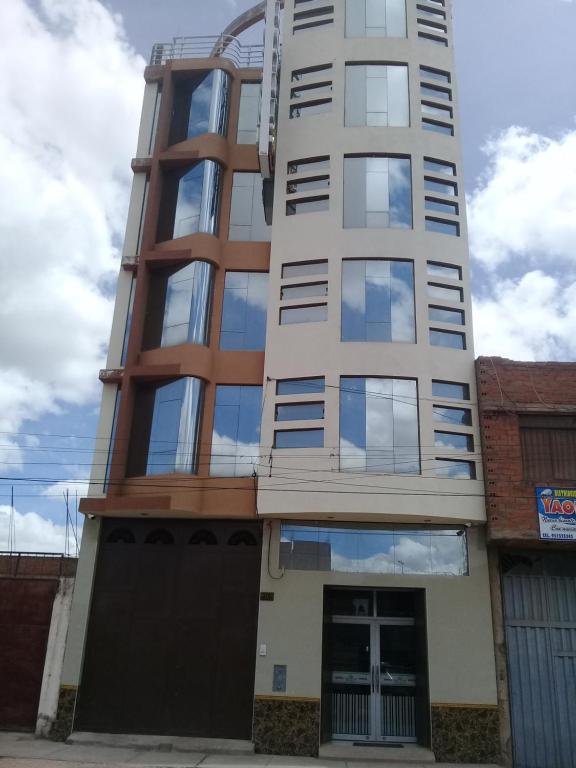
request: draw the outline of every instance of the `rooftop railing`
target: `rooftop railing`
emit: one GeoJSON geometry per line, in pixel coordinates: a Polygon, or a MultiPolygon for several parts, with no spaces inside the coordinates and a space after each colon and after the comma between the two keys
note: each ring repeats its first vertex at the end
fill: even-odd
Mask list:
{"type": "Polygon", "coordinates": [[[242,45],[235,36],[227,35],[210,36],[175,37],[171,43],[158,43],[153,46],[150,63],[152,65],[161,65],[170,60],[176,59],[222,57],[227,58],[239,68],[263,68],[263,45],[242,45]]]}

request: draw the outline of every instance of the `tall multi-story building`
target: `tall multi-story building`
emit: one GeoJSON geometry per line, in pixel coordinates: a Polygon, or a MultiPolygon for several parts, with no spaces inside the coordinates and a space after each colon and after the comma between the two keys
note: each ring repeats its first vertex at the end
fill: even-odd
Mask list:
{"type": "Polygon", "coordinates": [[[81,507],[87,515],[64,672],[60,714],[73,713],[74,730],[230,738],[253,742],[257,751],[316,755],[320,749],[383,743],[434,751],[438,759],[487,760],[496,756],[498,724],[471,322],[467,241],[454,70],[450,0],[285,0],[281,28],[279,3],[269,0],[243,15],[215,40],[184,38],[155,48],[146,87],[131,203],[104,392],[99,438],[112,449],[96,458],[91,493],[81,507]],[[265,14],[265,47],[243,47],[235,36],[265,14]]]}

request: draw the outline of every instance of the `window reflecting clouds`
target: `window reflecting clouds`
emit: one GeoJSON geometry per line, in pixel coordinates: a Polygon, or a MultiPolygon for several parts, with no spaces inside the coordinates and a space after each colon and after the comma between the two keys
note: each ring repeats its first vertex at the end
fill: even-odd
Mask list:
{"type": "Polygon", "coordinates": [[[196,261],[190,263],[169,276],[166,282],[166,294],[161,343],[162,347],[171,346],[185,343],[208,344],[209,316],[214,268],[208,262],[196,261]]]}
{"type": "Polygon", "coordinates": [[[437,477],[459,480],[472,479],[476,479],[476,468],[474,462],[453,459],[438,458],[435,464],[435,473],[437,477]]]}
{"type": "Polygon", "coordinates": [[[376,573],[404,575],[418,574],[448,576],[463,576],[468,574],[467,538],[465,529],[415,528],[410,526],[390,528],[330,524],[316,525],[283,523],[281,529],[280,552],[280,566],[287,569],[329,571],[353,573],[376,573]]]}
{"type": "Polygon", "coordinates": [[[356,341],[415,342],[414,288],[413,263],[406,261],[376,260],[344,260],[342,267],[342,341],[356,341]]]}
{"type": "Polygon", "coordinates": [[[458,408],[434,405],[433,408],[434,421],[462,425],[471,425],[472,423],[471,413],[470,409],[458,408]]]}
{"type": "Polygon", "coordinates": [[[208,159],[197,164],[179,178],[173,229],[173,239],[199,232],[215,234],[217,229],[221,176],[221,167],[215,162],[208,159]]]}
{"type": "Polygon", "coordinates": [[[341,377],[340,398],[340,470],[364,471],[389,474],[420,474],[417,393],[416,380],[383,378],[341,377]]]}
{"type": "Polygon", "coordinates": [[[344,227],[412,228],[412,208],[411,163],[409,158],[368,157],[344,157],[344,227]]]}
{"type": "Polygon", "coordinates": [[[201,380],[193,377],[185,377],[165,385],[159,386],[155,391],[147,460],[146,475],[152,475],[179,472],[195,473],[197,469],[200,422],[204,384],[201,380]]]}
{"type": "Polygon", "coordinates": [[[406,11],[405,0],[346,0],[346,37],[406,37],[406,11]]]}
{"type": "Polygon", "coordinates": [[[439,431],[435,431],[434,434],[435,442],[435,446],[457,451],[470,452],[474,451],[474,445],[473,436],[467,434],[439,431]]]}
{"type": "Polygon", "coordinates": [[[262,386],[240,386],[218,385],[216,389],[211,455],[210,474],[218,476],[249,476],[254,473],[259,456],[262,386]]]}
{"type": "Polygon", "coordinates": [[[406,65],[375,65],[352,64],[346,65],[345,126],[392,126],[403,127],[409,125],[408,69],[406,65]]]}
{"type": "Polygon", "coordinates": [[[228,118],[229,102],[230,76],[226,72],[217,69],[202,73],[193,79],[180,82],[176,85],[174,97],[173,114],[170,139],[170,143],[180,142],[203,134],[210,133],[226,134],[228,118]]]}
{"type": "Polygon", "coordinates": [[[265,349],[268,279],[268,273],[246,272],[226,272],[220,339],[220,350],[231,350],[258,351],[265,349]]]}

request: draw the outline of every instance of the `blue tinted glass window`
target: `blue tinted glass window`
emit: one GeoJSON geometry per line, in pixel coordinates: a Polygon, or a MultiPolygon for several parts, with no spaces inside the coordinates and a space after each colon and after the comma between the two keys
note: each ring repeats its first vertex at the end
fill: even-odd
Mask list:
{"type": "Polygon", "coordinates": [[[462,576],[468,574],[468,563],[466,533],[464,529],[435,527],[430,529],[407,526],[384,526],[293,523],[283,523],[281,527],[280,548],[280,566],[287,569],[302,570],[337,571],[353,573],[424,574],[446,576],[462,576]]]}
{"type": "Polygon", "coordinates": [[[359,227],[382,228],[412,228],[412,218],[411,162],[409,158],[378,157],[344,157],[344,227],[349,228],[359,227]]]}
{"type": "Polygon", "coordinates": [[[260,449],[260,430],[262,399],[262,386],[217,385],[216,390],[212,439],[210,474],[220,476],[250,476],[256,471],[260,449]]]}
{"type": "Polygon", "coordinates": [[[431,345],[436,346],[462,350],[465,349],[465,334],[435,329],[430,329],[430,341],[431,345]]]}
{"type": "Polygon", "coordinates": [[[342,292],[341,335],[342,341],[356,341],[415,342],[414,285],[413,262],[381,260],[345,260],[342,267],[342,292]]]}
{"type": "Polygon", "coordinates": [[[171,145],[209,133],[226,134],[229,108],[230,75],[222,70],[216,69],[205,72],[195,72],[192,77],[187,77],[180,73],[176,74],[172,111],[170,138],[171,145]]]}
{"type": "Polygon", "coordinates": [[[432,383],[432,394],[436,397],[464,400],[470,400],[469,384],[465,384],[434,380],[432,383]]]}
{"type": "Polygon", "coordinates": [[[476,479],[476,470],[474,462],[436,458],[435,471],[436,476],[449,479],[476,479]]]}
{"type": "Polygon", "coordinates": [[[426,217],[425,227],[427,231],[435,232],[455,236],[460,236],[460,226],[458,222],[444,220],[426,217]]]}
{"type": "Polygon", "coordinates": [[[423,119],[422,122],[422,127],[426,130],[447,135],[454,135],[454,130],[453,126],[447,124],[436,122],[431,120],[423,119]]]}
{"type": "Polygon", "coordinates": [[[221,172],[220,166],[215,161],[207,160],[196,164],[179,179],[173,231],[173,238],[181,237],[200,232],[215,234],[217,229],[221,172]]]}
{"type": "Polygon", "coordinates": [[[463,425],[472,425],[471,411],[468,409],[447,407],[435,405],[434,404],[433,409],[434,421],[463,425]]]}
{"type": "Polygon", "coordinates": [[[437,322],[450,323],[458,325],[464,325],[464,312],[460,310],[455,310],[442,307],[429,306],[429,319],[437,322]]]}
{"type": "Polygon", "coordinates": [[[317,305],[301,306],[284,308],[280,310],[280,324],[285,325],[303,323],[327,321],[327,304],[319,304],[317,305]]]}
{"type": "Polygon", "coordinates": [[[324,393],[325,389],[325,382],[323,377],[303,379],[290,379],[277,381],[276,392],[277,395],[286,395],[313,394],[324,393]]]}
{"type": "Polygon", "coordinates": [[[427,270],[430,275],[436,275],[451,279],[457,280],[461,280],[461,268],[456,266],[435,262],[428,261],[427,264],[427,270]]]}
{"type": "Polygon", "coordinates": [[[208,262],[194,261],[169,276],[167,281],[161,346],[171,346],[184,343],[207,344],[208,338],[209,311],[211,299],[212,284],[214,268],[208,262]]]}
{"type": "Polygon", "coordinates": [[[415,380],[380,378],[342,377],[341,381],[340,402],[340,470],[367,471],[386,474],[418,474],[420,470],[417,388],[415,380]]]}
{"type": "Polygon", "coordinates": [[[203,381],[193,377],[185,377],[157,388],[155,392],[146,471],[146,475],[161,474],[176,472],[197,472],[197,456],[203,389],[203,381]]]}
{"type": "Polygon", "coordinates": [[[324,419],[324,402],[319,403],[304,403],[280,404],[276,406],[276,421],[307,420],[324,419]]]}
{"type": "Polygon", "coordinates": [[[275,437],[274,448],[322,448],[324,444],[324,429],[308,429],[304,430],[276,430],[275,437]]]}
{"type": "Polygon", "coordinates": [[[457,203],[449,202],[430,197],[425,197],[425,209],[452,215],[459,215],[459,207],[457,203]]]}
{"type": "Polygon", "coordinates": [[[435,446],[460,451],[469,452],[473,451],[474,447],[473,437],[467,434],[455,433],[440,431],[435,431],[434,435],[435,439],[435,446]]]}
{"type": "Polygon", "coordinates": [[[187,133],[187,138],[191,138],[209,132],[210,108],[214,78],[214,72],[212,71],[205,75],[201,81],[195,86],[192,93],[187,133]]]}
{"type": "Polygon", "coordinates": [[[268,273],[244,272],[226,272],[220,338],[220,349],[227,350],[259,351],[264,349],[266,332],[268,273]]]}

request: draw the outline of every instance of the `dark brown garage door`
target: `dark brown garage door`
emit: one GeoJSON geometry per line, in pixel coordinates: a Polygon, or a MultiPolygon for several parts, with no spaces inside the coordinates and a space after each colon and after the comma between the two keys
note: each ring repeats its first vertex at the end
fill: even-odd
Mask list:
{"type": "Polygon", "coordinates": [[[35,728],[39,702],[47,643],[54,597],[58,586],[58,580],[17,578],[0,578],[0,729],[31,730],[35,728]]]}
{"type": "Polygon", "coordinates": [[[107,520],[103,524],[82,679],[74,729],[88,731],[162,734],[251,739],[251,731],[261,543],[260,526],[256,523],[232,522],[107,520]]]}

